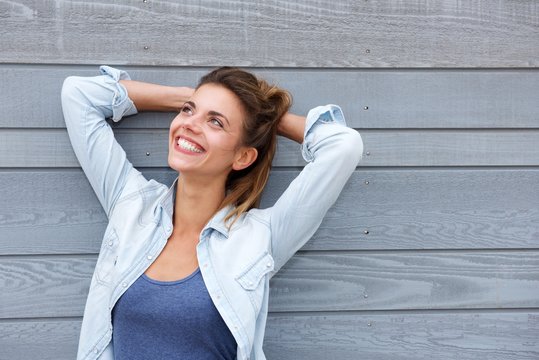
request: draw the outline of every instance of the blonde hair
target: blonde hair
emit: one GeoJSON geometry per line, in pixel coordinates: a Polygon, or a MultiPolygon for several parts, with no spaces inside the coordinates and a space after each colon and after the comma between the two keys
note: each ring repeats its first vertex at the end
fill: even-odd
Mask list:
{"type": "Polygon", "coordinates": [[[197,88],[205,84],[216,84],[224,87],[234,93],[240,101],[245,111],[246,116],[243,123],[242,145],[256,148],[258,155],[256,160],[248,168],[238,171],[231,171],[226,182],[226,188],[227,192],[221,206],[223,208],[229,205],[234,205],[233,209],[225,216],[225,223],[231,221],[229,228],[244,213],[253,208],[259,206],[261,195],[269,177],[271,166],[276,149],[277,137],[277,126],[281,118],[289,109],[292,103],[292,98],[289,92],[276,86],[272,85],[248,72],[237,68],[221,67],[202,77],[197,88]]]}

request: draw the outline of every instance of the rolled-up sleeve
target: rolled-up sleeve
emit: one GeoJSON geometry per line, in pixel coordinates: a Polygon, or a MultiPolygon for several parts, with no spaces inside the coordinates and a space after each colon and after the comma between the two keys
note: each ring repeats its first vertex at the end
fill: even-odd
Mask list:
{"type": "Polygon", "coordinates": [[[68,77],[64,82],[61,95],[63,113],[72,147],[79,162],[108,216],[121,193],[129,176],[133,175],[134,170],[132,164],[127,160],[125,152],[115,139],[112,129],[105,119],[110,118],[117,122],[124,116],[136,114],[137,110],[134,104],[128,96],[126,89],[118,81],[122,79],[129,79],[129,75],[123,71],[103,65],[100,69],[102,75],[93,77],[68,77]]]}

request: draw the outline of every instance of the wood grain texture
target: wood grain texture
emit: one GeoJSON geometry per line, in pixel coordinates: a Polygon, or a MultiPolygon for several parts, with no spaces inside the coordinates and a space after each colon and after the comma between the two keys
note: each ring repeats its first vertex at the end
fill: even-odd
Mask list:
{"type": "Polygon", "coordinates": [[[76,358],[81,322],[80,320],[64,319],[58,319],[48,320],[39,319],[35,320],[22,320],[0,321],[0,347],[2,350],[0,357],[2,360],[7,359],[30,360],[38,359],[43,360],[72,360],[76,358]]]}
{"type": "MultiPolygon", "coordinates": [[[[0,172],[0,250],[0,255],[13,254],[93,254],[98,253],[108,219],[81,169],[48,170],[22,171],[8,171],[0,172]]],[[[171,185],[177,174],[171,170],[145,170],[144,176],[171,185]]]]}
{"type": "MultiPolygon", "coordinates": [[[[370,70],[348,69],[344,70],[326,69],[252,69],[259,75],[270,80],[291,91],[294,97],[294,112],[305,114],[314,106],[329,103],[339,104],[345,113],[349,126],[364,129],[433,128],[538,128],[539,103],[536,96],[539,92],[539,71],[535,69],[522,70],[370,70]]],[[[60,91],[63,80],[69,75],[94,76],[98,74],[97,66],[74,66],[0,65],[0,102],[2,109],[0,116],[0,127],[17,128],[65,128],[60,103],[60,91]]],[[[166,84],[195,86],[199,77],[206,73],[209,68],[166,68],[120,67],[128,70],[133,79],[166,84]]],[[[118,128],[167,128],[174,114],[145,113],[119,122],[118,128]]]]}
{"type": "Polygon", "coordinates": [[[535,312],[518,312],[506,313],[502,311],[496,313],[484,312],[480,313],[466,312],[361,314],[352,313],[334,314],[297,314],[269,315],[264,348],[268,359],[303,359],[322,360],[333,359],[354,360],[358,359],[381,360],[395,359],[404,360],[456,359],[465,360],[530,360],[539,358],[539,315],[535,312]]]}
{"type": "MultiPolygon", "coordinates": [[[[441,251],[422,253],[349,253],[345,252],[329,253],[302,253],[295,255],[271,281],[270,312],[307,311],[395,310],[402,309],[486,309],[539,308],[539,257],[537,251],[511,251],[453,252],[441,251]]],[[[96,258],[92,256],[50,256],[42,257],[3,257],[0,262],[0,286],[3,290],[0,294],[0,319],[65,316],[81,316],[96,258]]]]}
{"type": "Polygon", "coordinates": [[[295,255],[271,281],[270,310],[275,312],[304,311],[383,310],[412,309],[532,308],[539,306],[539,257],[536,251],[499,252],[468,252],[365,253],[303,253],[295,255]]]}
{"type": "MultiPolygon", "coordinates": [[[[355,172],[336,203],[329,211],[317,232],[304,248],[310,250],[367,250],[470,249],[498,249],[539,248],[539,208],[539,192],[535,191],[539,182],[539,169],[475,170],[448,170],[363,170],[355,172]]],[[[107,220],[83,173],[79,169],[51,170],[1,171],[0,177],[0,255],[33,254],[93,254],[98,253],[107,220]]],[[[272,173],[260,207],[270,207],[299,172],[280,170],[272,173]]],[[[145,176],[170,185],[177,174],[172,170],[142,169],[145,176]]]]}
{"type": "MultiPolygon", "coordinates": [[[[480,170],[457,170],[453,169],[435,170],[364,170],[360,169],[353,174],[338,200],[328,212],[317,232],[304,248],[310,250],[440,249],[539,248],[539,229],[536,225],[539,221],[539,194],[534,190],[539,182],[539,171],[534,169],[480,170]]],[[[262,202],[262,207],[272,205],[297,173],[292,171],[274,171],[271,176],[269,185],[262,202]]]]}
{"type": "MultiPolygon", "coordinates": [[[[539,341],[536,336],[539,331],[539,312],[460,312],[390,313],[386,314],[372,313],[269,314],[264,346],[268,359],[302,359],[325,360],[332,358],[355,360],[361,358],[376,360],[389,359],[418,360],[444,359],[481,360],[530,360],[539,358],[539,341]]],[[[4,321],[0,322],[0,347],[6,359],[34,359],[37,353],[42,360],[72,360],[76,355],[80,320],[4,321]]]]}
{"type": "MultiPolygon", "coordinates": [[[[448,130],[418,130],[402,131],[362,130],[361,134],[364,142],[364,153],[369,152],[369,156],[364,156],[360,166],[539,166],[539,130],[473,130],[468,131],[448,130]]],[[[0,167],[13,167],[17,168],[34,167],[77,167],[78,163],[72,150],[66,131],[62,129],[0,129],[0,153],[9,155],[0,158],[0,167]]],[[[123,147],[132,163],[137,167],[167,167],[168,130],[120,129],[115,133],[118,141],[123,147]]],[[[281,138],[273,165],[284,167],[296,167],[305,165],[297,143],[281,138]]]]}
{"type": "Polygon", "coordinates": [[[288,2],[274,1],[254,2],[245,0],[232,2],[200,1],[191,0],[182,2],[98,1],[87,2],[19,0],[1,3],[0,15],[7,30],[0,39],[0,62],[55,63],[102,63],[157,65],[220,65],[308,67],[536,67],[539,63],[539,11],[536,2],[472,0],[464,3],[448,0],[435,1],[389,2],[379,0],[355,2],[345,1],[303,1],[288,2]]]}
{"type": "Polygon", "coordinates": [[[0,286],[2,290],[0,294],[0,319],[43,317],[59,317],[82,316],[85,303],[89,288],[91,276],[96,262],[96,256],[65,256],[63,257],[44,257],[16,258],[4,257],[0,259],[0,286]]]}

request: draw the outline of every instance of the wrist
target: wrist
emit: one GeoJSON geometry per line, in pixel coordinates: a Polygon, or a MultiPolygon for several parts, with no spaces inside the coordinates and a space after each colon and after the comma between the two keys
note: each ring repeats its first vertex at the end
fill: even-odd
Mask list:
{"type": "Polygon", "coordinates": [[[194,89],[189,87],[175,87],[173,93],[174,91],[173,97],[172,95],[173,100],[171,106],[171,110],[176,111],[180,111],[183,106],[192,96],[194,92],[194,89]]]}
{"type": "Polygon", "coordinates": [[[277,134],[295,141],[302,144],[304,138],[305,122],[305,117],[297,115],[290,113],[286,113],[279,122],[277,128],[277,134]]]}

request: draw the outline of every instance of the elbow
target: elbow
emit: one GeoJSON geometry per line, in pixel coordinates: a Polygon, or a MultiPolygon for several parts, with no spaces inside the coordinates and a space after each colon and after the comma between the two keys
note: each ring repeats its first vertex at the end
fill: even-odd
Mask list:
{"type": "Polygon", "coordinates": [[[343,136],[343,154],[348,161],[347,162],[355,168],[361,160],[363,156],[364,147],[362,138],[358,131],[354,129],[350,128],[346,128],[345,136],[343,136]]]}
{"type": "Polygon", "coordinates": [[[64,105],[72,99],[74,94],[78,92],[79,91],[79,87],[78,82],[79,77],[73,76],[69,76],[64,80],[61,91],[61,97],[62,105],[64,105]]]}
{"type": "Polygon", "coordinates": [[[79,124],[82,116],[82,112],[90,105],[90,101],[85,90],[85,77],[69,76],[64,80],[61,91],[61,102],[64,119],[68,128],[69,129],[74,124],[79,124]]]}

